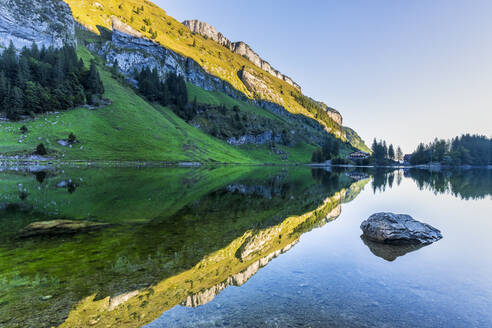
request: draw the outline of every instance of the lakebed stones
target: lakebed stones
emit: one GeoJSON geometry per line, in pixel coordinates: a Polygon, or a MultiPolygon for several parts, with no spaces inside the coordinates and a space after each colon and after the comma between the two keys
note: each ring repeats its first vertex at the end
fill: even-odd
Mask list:
{"type": "Polygon", "coordinates": [[[34,237],[39,236],[48,236],[67,235],[79,233],[102,228],[107,226],[110,224],[87,221],[69,220],[53,220],[49,221],[34,222],[30,224],[20,231],[19,236],[22,238],[34,237]]]}
{"type": "Polygon", "coordinates": [[[362,222],[361,227],[364,237],[374,242],[399,245],[412,244],[429,244],[439,240],[442,236],[439,230],[427,224],[414,220],[411,216],[403,214],[397,214],[386,212],[372,214],[368,219],[362,222]]]}

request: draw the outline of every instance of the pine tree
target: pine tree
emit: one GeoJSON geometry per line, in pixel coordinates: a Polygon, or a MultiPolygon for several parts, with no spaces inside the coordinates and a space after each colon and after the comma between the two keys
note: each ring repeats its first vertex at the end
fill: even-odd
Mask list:
{"type": "Polygon", "coordinates": [[[400,146],[397,147],[396,157],[397,161],[402,161],[403,159],[403,154],[402,150],[400,146]]]}
{"type": "Polygon", "coordinates": [[[6,104],[7,108],[7,118],[13,120],[17,120],[22,113],[23,115],[23,105],[24,107],[23,98],[23,93],[21,89],[16,86],[11,89],[7,98],[6,104]]]}
{"type": "Polygon", "coordinates": [[[42,87],[38,84],[31,81],[28,81],[26,84],[24,101],[24,105],[27,112],[31,112],[38,113],[42,112],[43,107],[42,103],[43,99],[42,95],[43,91],[42,87]]]}
{"type": "Polygon", "coordinates": [[[4,71],[0,71],[0,106],[3,102],[4,100],[8,95],[9,89],[9,82],[6,77],[4,71]]]}
{"type": "Polygon", "coordinates": [[[395,153],[394,148],[392,144],[390,144],[388,151],[388,157],[389,159],[394,160],[395,158],[395,153]]]}
{"type": "Polygon", "coordinates": [[[87,76],[85,82],[85,87],[86,91],[87,99],[89,103],[94,103],[97,96],[101,96],[104,92],[104,87],[102,82],[94,60],[92,60],[90,64],[90,68],[87,76]]]}

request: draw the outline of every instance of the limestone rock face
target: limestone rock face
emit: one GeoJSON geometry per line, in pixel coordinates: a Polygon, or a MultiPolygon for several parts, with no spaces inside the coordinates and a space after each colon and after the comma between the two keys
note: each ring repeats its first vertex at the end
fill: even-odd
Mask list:
{"type": "MultiPolygon", "coordinates": [[[[106,59],[107,65],[112,65],[116,59],[118,68],[125,76],[131,80],[134,70],[139,71],[146,67],[156,70],[163,79],[168,73],[172,72],[183,76],[189,82],[206,90],[222,92],[233,98],[248,102],[289,119],[295,119],[297,116],[287,111],[282,105],[282,99],[274,93],[258,78],[246,68],[238,73],[247,87],[269,101],[260,99],[251,100],[227,82],[207,72],[196,62],[192,59],[181,55],[150,40],[138,36],[137,32],[117,18],[113,18],[113,27],[112,40],[108,42],[101,48],[96,49],[94,45],[89,45],[90,48],[106,59]]],[[[249,137],[245,142],[238,140],[231,140],[232,144],[236,143],[240,144],[252,142],[249,137]]],[[[269,135],[267,134],[260,137],[261,140],[268,139],[269,135]]]]}
{"type": "MultiPolygon", "coordinates": [[[[250,99],[227,82],[209,73],[194,60],[173,51],[151,40],[139,37],[139,33],[116,18],[113,18],[113,28],[112,39],[101,46],[89,43],[88,48],[106,59],[106,64],[111,66],[117,61],[119,71],[126,77],[128,81],[136,86],[138,82],[132,77],[135,70],[140,71],[144,68],[156,69],[161,78],[172,72],[183,76],[186,81],[208,91],[215,91],[222,92],[235,99],[247,102],[296,122],[300,127],[305,126],[318,131],[323,131],[323,126],[319,124],[312,124],[312,119],[290,113],[283,106],[283,100],[275,93],[270,90],[260,78],[255,76],[253,70],[245,68],[238,73],[247,87],[261,97],[250,99]]],[[[231,145],[254,144],[262,144],[281,139],[283,135],[279,133],[275,133],[269,128],[254,134],[248,134],[227,140],[231,145]]],[[[317,144],[321,144],[324,140],[320,132],[305,136],[317,144]]]]}
{"type": "Polygon", "coordinates": [[[257,144],[255,145],[263,144],[271,142],[279,143],[282,139],[282,135],[274,135],[270,129],[264,132],[256,135],[245,134],[239,137],[231,137],[227,139],[227,143],[236,146],[247,144],[257,144]]]}
{"type": "Polygon", "coordinates": [[[372,214],[368,219],[362,222],[361,227],[364,237],[376,242],[391,244],[430,244],[442,238],[440,231],[430,225],[414,220],[411,216],[402,214],[387,213],[383,213],[372,214]]]}
{"type": "Polygon", "coordinates": [[[219,32],[212,26],[207,23],[196,20],[186,20],[182,23],[193,32],[209,38],[213,40],[234,52],[248,59],[255,65],[274,76],[288,83],[301,91],[301,87],[290,78],[274,68],[266,61],[261,58],[249,45],[241,41],[237,42],[232,42],[219,32]]]}
{"type": "Polygon", "coordinates": [[[130,79],[135,69],[139,71],[146,67],[152,69],[156,69],[160,76],[164,78],[167,74],[172,72],[183,76],[187,81],[208,91],[218,91],[223,92],[236,99],[247,99],[244,95],[235,89],[229,84],[205,71],[200,65],[190,58],[181,55],[150,40],[140,37],[140,33],[129,26],[123,23],[118,18],[113,18],[113,27],[112,40],[108,42],[100,49],[91,49],[97,51],[101,56],[105,58],[108,65],[112,65],[116,59],[119,70],[130,79]]]}
{"type": "Polygon", "coordinates": [[[264,99],[268,99],[276,103],[283,104],[283,99],[269,88],[262,79],[257,77],[254,71],[250,68],[244,67],[238,74],[241,80],[249,91],[253,93],[257,97],[264,99]]]}
{"type": "Polygon", "coordinates": [[[182,23],[193,32],[205,36],[222,45],[228,48],[232,48],[231,47],[232,42],[226,38],[223,34],[219,32],[212,26],[207,23],[196,20],[186,20],[182,23]]]}
{"type": "Polygon", "coordinates": [[[122,33],[139,38],[142,37],[142,33],[138,31],[137,31],[130,26],[122,22],[118,17],[114,16],[111,17],[113,30],[119,31],[122,33]]]}
{"type": "Polygon", "coordinates": [[[321,106],[327,113],[330,118],[334,120],[337,124],[342,125],[343,121],[342,116],[338,111],[328,106],[324,103],[322,102],[318,102],[321,106]]]}
{"type": "Polygon", "coordinates": [[[11,41],[18,50],[25,46],[30,47],[34,41],[41,48],[42,46],[59,48],[66,44],[75,45],[75,34],[74,27],[75,25],[71,10],[67,4],[60,0],[2,0],[0,3],[0,48],[4,48],[8,47],[11,41]]]}

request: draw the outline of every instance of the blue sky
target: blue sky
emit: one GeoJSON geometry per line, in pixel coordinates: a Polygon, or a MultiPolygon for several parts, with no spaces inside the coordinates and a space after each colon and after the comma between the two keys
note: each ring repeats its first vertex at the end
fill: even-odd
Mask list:
{"type": "Polygon", "coordinates": [[[178,20],[197,18],[211,24],[233,41],[245,41],[266,60],[300,84],[305,94],[338,109],[344,117],[344,124],[354,128],[370,144],[373,138],[382,138],[402,147],[405,152],[411,152],[420,141],[428,142],[437,137],[447,138],[466,132],[492,135],[492,1],[417,0],[413,1],[341,1],[315,0],[292,1],[165,0],[155,0],[157,4],[178,20]]]}

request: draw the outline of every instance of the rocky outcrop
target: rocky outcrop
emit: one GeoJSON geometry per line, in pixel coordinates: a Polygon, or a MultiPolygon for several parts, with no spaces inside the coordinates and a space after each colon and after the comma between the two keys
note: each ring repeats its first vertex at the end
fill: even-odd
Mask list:
{"type": "Polygon", "coordinates": [[[190,58],[183,56],[152,41],[144,38],[139,37],[138,32],[117,19],[113,18],[113,27],[112,40],[108,42],[100,49],[95,49],[92,44],[92,50],[98,51],[100,55],[106,59],[108,65],[112,65],[116,60],[120,71],[131,80],[134,70],[139,71],[146,67],[153,69],[155,68],[161,77],[165,77],[165,75],[172,72],[183,76],[187,81],[208,91],[218,91],[223,92],[232,97],[238,99],[246,99],[245,95],[235,89],[228,83],[208,73],[196,62],[190,58]]]}
{"type": "Polygon", "coordinates": [[[122,33],[135,37],[140,38],[142,37],[142,33],[138,31],[137,31],[130,26],[122,22],[118,17],[114,16],[111,17],[113,31],[114,30],[119,31],[122,33]]]}
{"type": "Polygon", "coordinates": [[[8,47],[11,41],[18,50],[25,46],[30,47],[34,42],[40,47],[53,47],[57,48],[61,47],[65,44],[75,45],[75,41],[74,22],[70,8],[65,2],[58,0],[2,0],[0,3],[0,48],[8,47]]]}
{"type": "Polygon", "coordinates": [[[368,219],[362,222],[361,227],[364,237],[372,241],[389,244],[430,244],[442,238],[440,231],[430,225],[414,220],[411,216],[402,214],[386,213],[382,212],[371,215],[368,219]]]}
{"type": "Polygon", "coordinates": [[[234,52],[246,58],[258,67],[276,77],[290,84],[300,91],[302,88],[289,77],[283,74],[271,66],[268,62],[264,60],[247,44],[243,42],[232,42],[221,33],[217,31],[214,27],[207,23],[196,20],[186,20],[182,23],[193,32],[213,40],[234,52]]]}
{"type": "Polygon", "coordinates": [[[270,89],[266,84],[262,78],[256,77],[255,72],[251,68],[243,67],[241,71],[237,74],[249,92],[250,91],[256,98],[269,99],[279,104],[283,104],[283,99],[277,94],[270,89]]]}
{"type": "Polygon", "coordinates": [[[336,110],[328,106],[324,103],[322,102],[318,102],[318,103],[326,112],[331,119],[341,126],[343,122],[342,115],[336,110]]]}
{"type": "MultiPolygon", "coordinates": [[[[138,36],[138,32],[122,22],[118,19],[113,18],[113,27],[112,40],[107,42],[100,48],[93,44],[87,45],[90,49],[99,53],[106,61],[107,65],[112,65],[116,60],[119,69],[133,85],[137,83],[132,77],[135,70],[139,71],[146,67],[157,70],[158,74],[163,78],[169,73],[173,72],[183,76],[187,81],[205,90],[222,92],[233,98],[248,102],[276,114],[284,117],[291,121],[300,128],[315,130],[312,134],[306,135],[314,144],[320,144],[324,141],[323,126],[312,119],[301,115],[296,115],[289,112],[282,106],[274,102],[258,99],[251,100],[227,82],[207,72],[196,62],[192,59],[179,54],[152,41],[138,36]]],[[[240,145],[249,143],[262,144],[282,137],[281,133],[274,133],[269,129],[259,134],[247,134],[226,140],[233,145],[240,145]]],[[[262,94],[265,98],[275,100],[281,104],[281,99],[275,98],[271,91],[247,69],[243,69],[239,74],[250,88],[258,93],[262,94]]]]}
{"type": "Polygon", "coordinates": [[[245,135],[238,137],[231,137],[227,139],[227,143],[236,146],[247,144],[263,144],[271,142],[278,143],[282,140],[282,135],[274,135],[272,131],[269,130],[257,135],[245,135]]]}

